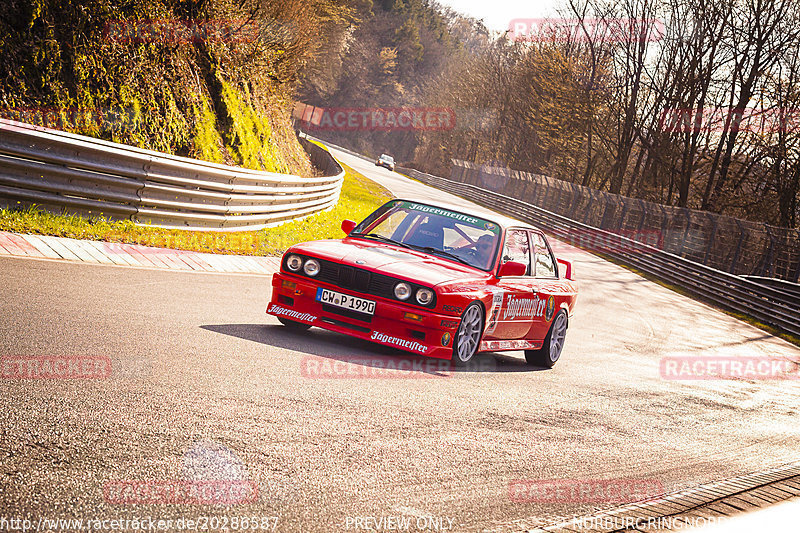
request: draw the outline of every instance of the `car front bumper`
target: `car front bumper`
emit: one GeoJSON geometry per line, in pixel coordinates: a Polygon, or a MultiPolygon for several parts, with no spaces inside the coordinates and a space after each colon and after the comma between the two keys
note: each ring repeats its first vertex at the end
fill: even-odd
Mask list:
{"type": "Polygon", "coordinates": [[[409,306],[383,298],[357,292],[326,283],[316,282],[304,277],[294,276],[279,272],[272,276],[272,296],[266,312],[273,316],[307,324],[425,356],[442,359],[451,359],[453,338],[457,328],[458,318],[433,312],[419,307],[409,306]],[[316,300],[317,289],[321,287],[352,296],[368,299],[376,302],[375,311],[371,317],[360,314],[356,317],[350,312],[343,312],[337,308],[316,300]]]}

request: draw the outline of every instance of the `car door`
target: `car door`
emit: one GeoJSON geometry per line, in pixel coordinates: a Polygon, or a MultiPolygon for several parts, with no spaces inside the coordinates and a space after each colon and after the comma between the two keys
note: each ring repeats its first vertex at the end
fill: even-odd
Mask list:
{"type": "Polygon", "coordinates": [[[546,335],[556,309],[556,290],[558,278],[557,264],[554,256],[543,234],[537,231],[530,231],[531,249],[533,253],[532,272],[532,286],[531,291],[537,303],[532,319],[527,337],[532,340],[543,340],[546,335]]]}
{"type": "Polygon", "coordinates": [[[526,274],[522,276],[506,277],[499,278],[495,291],[495,300],[496,304],[490,312],[487,334],[490,338],[506,340],[524,338],[530,330],[530,318],[533,311],[532,290],[533,285],[531,244],[528,231],[524,229],[511,228],[506,231],[500,264],[511,260],[527,265],[526,274]]]}

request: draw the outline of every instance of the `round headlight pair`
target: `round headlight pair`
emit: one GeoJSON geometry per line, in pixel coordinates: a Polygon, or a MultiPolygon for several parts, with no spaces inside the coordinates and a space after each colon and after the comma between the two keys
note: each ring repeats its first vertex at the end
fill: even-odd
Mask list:
{"type": "Polygon", "coordinates": [[[303,261],[301,257],[296,255],[291,255],[287,258],[287,262],[286,262],[288,269],[294,272],[298,272],[303,265],[303,261]]]}
{"type": "Polygon", "coordinates": [[[302,268],[306,275],[313,277],[319,273],[321,268],[319,262],[314,259],[308,259],[304,262],[300,256],[294,255],[290,255],[287,259],[286,263],[289,270],[293,272],[299,272],[301,268],[302,268]]]}
{"type": "Polygon", "coordinates": [[[433,293],[430,289],[424,288],[419,288],[416,293],[416,301],[422,305],[428,305],[433,299],[433,293]]]}
{"type": "Polygon", "coordinates": [[[305,263],[303,269],[306,274],[312,277],[317,275],[320,271],[320,264],[317,260],[313,259],[308,259],[305,263]]]}
{"type": "Polygon", "coordinates": [[[410,297],[411,293],[411,286],[407,283],[401,282],[395,285],[394,291],[395,297],[402,301],[406,300],[410,297]]]}
{"type": "MultiPolygon", "coordinates": [[[[412,291],[411,286],[405,282],[401,282],[394,286],[394,294],[397,299],[404,301],[410,298],[412,291]]],[[[425,288],[421,288],[416,291],[416,299],[419,304],[426,305],[430,303],[433,299],[434,293],[429,289],[425,288]]]]}

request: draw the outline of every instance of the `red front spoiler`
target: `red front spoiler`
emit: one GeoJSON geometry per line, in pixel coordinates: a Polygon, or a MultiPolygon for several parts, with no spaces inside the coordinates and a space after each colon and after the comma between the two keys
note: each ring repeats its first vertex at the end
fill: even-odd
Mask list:
{"type": "Polygon", "coordinates": [[[371,295],[340,288],[336,286],[278,272],[273,275],[271,300],[266,312],[271,315],[307,324],[425,356],[448,360],[452,358],[452,344],[458,321],[454,316],[439,314],[414,306],[410,306],[371,295]],[[323,304],[315,299],[319,286],[349,295],[376,301],[375,313],[369,322],[337,312],[333,308],[323,309],[323,304]],[[408,314],[416,315],[420,320],[411,319],[408,314]],[[443,320],[449,327],[442,327],[443,320]]]}

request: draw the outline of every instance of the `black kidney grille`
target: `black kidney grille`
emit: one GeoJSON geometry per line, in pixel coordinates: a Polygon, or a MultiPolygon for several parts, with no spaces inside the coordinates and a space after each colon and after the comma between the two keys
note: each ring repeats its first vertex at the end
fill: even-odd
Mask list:
{"type": "Polygon", "coordinates": [[[371,273],[364,270],[359,269],[355,271],[354,278],[354,282],[353,289],[363,292],[368,292],[370,284],[371,277],[371,273]]]}
{"type": "Polygon", "coordinates": [[[340,266],[339,269],[338,286],[345,288],[354,288],[353,284],[354,282],[354,274],[355,270],[353,267],[345,266],[340,266]]]}
{"type": "Polygon", "coordinates": [[[359,291],[360,292],[369,292],[371,276],[373,275],[368,271],[344,265],[330,265],[330,272],[336,271],[339,275],[335,276],[329,276],[330,282],[335,284],[340,287],[359,291]]]}
{"type": "Polygon", "coordinates": [[[317,279],[329,283],[338,285],[339,279],[339,265],[335,263],[328,261],[324,261],[320,260],[321,269],[319,274],[317,275],[317,279]]]}
{"type": "Polygon", "coordinates": [[[368,291],[371,294],[388,298],[393,298],[394,285],[399,281],[388,276],[377,274],[373,274],[368,291]]]}

